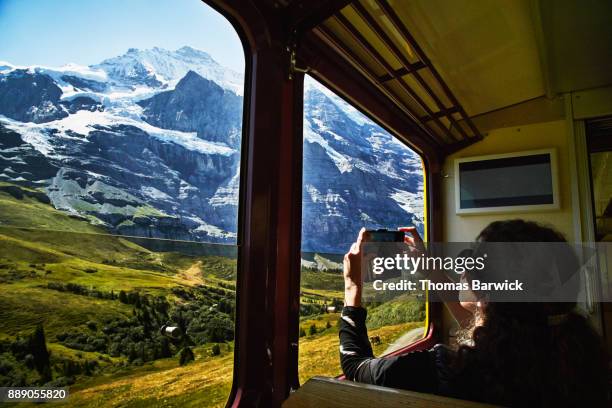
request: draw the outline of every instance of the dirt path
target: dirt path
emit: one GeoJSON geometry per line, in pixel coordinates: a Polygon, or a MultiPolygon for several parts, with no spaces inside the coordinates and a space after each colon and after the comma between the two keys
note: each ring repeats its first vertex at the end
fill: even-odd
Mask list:
{"type": "Polygon", "coordinates": [[[191,266],[187,269],[179,273],[179,277],[185,280],[192,285],[199,285],[204,283],[202,275],[202,262],[198,261],[191,266]]]}

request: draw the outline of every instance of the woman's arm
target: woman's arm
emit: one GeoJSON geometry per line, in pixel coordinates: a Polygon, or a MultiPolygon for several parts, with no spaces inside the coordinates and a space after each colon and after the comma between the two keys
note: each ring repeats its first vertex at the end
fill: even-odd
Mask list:
{"type": "Polygon", "coordinates": [[[362,286],[361,269],[361,247],[363,236],[365,232],[365,228],[361,228],[356,242],[353,243],[348,253],[344,255],[343,265],[344,287],[344,305],[348,307],[360,307],[361,305],[362,286]]]}
{"type": "Polygon", "coordinates": [[[362,284],[361,275],[361,245],[365,229],[361,228],[357,241],[351,245],[349,252],[344,257],[343,265],[344,287],[344,305],[339,326],[340,348],[340,356],[342,369],[347,378],[355,380],[357,371],[363,362],[374,357],[365,326],[366,310],[361,307],[362,284]]]}
{"type": "Polygon", "coordinates": [[[422,392],[438,392],[438,379],[435,352],[430,350],[411,352],[402,356],[383,358],[375,358],[369,340],[365,323],[367,312],[363,307],[344,307],[339,325],[340,347],[340,357],[342,369],[347,379],[359,382],[422,392]]]}
{"type": "Polygon", "coordinates": [[[348,379],[353,380],[360,381],[357,377],[358,369],[367,361],[374,358],[372,348],[368,338],[367,331],[365,324],[366,310],[359,307],[346,306],[343,310],[339,324],[340,352],[340,359],[343,372],[348,379]]]}
{"type": "Polygon", "coordinates": [[[368,313],[361,306],[362,283],[361,276],[361,245],[365,229],[361,228],[358,238],[344,258],[345,306],[342,313],[339,325],[340,349],[340,357],[342,369],[347,379],[360,382],[397,388],[410,389],[423,392],[433,392],[437,384],[437,377],[432,356],[429,351],[415,352],[399,357],[381,358],[375,358],[369,340],[365,322],[368,313]]]}

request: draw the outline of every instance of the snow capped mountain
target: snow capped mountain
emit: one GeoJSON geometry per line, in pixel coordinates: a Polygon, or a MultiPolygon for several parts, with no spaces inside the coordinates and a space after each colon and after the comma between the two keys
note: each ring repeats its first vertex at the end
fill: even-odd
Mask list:
{"type": "Polygon", "coordinates": [[[176,51],[131,49],[124,55],[91,67],[68,65],[58,68],[41,67],[16,67],[6,63],[0,77],[0,163],[3,167],[0,180],[43,187],[55,207],[120,234],[173,239],[220,242],[234,242],[236,237],[237,183],[239,176],[239,145],[242,109],[242,97],[212,81],[218,80],[235,90],[242,77],[229,70],[224,70],[206,53],[185,47],[176,51]],[[33,169],[23,163],[36,163],[42,170],[33,169]]]}
{"type": "Polygon", "coordinates": [[[6,71],[10,71],[12,70],[16,68],[11,64],[5,61],[0,61],[0,73],[2,73],[6,71]]]}
{"type": "Polygon", "coordinates": [[[123,55],[105,60],[90,68],[105,71],[111,79],[120,83],[137,84],[144,84],[150,86],[165,86],[172,89],[190,70],[214,82],[225,88],[231,90],[237,94],[242,95],[244,86],[244,80],[243,75],[221,66],[205,52],[186,46],[174,51],[170,51],[156,47],[146,50],[131,48],[123,55]]]}
{"type": "Polygon", "coordinates": [[[415,153],[341,99],[308,77],[305,84],[304,113],[304,141],[302,250],[310,252],[346,252],[360,228],[396,228],[400,226],[414,225],[423,234],[423,176],[420,158],[415,153]]]}
{"type": "MultiPolygon", "coordinates": [[[[58,68],[38,66],[20,67],[0,61],[0,181],[42,188],[54,207],[119,234],[157,238],[233,243],[236,239],[244,76],[221,66],[206,53],[187,46],[173,51],[156,48],[147,50],[129,49],[125,54],[88,67],[71,64],[58,68]]],[[[341,99],[309,78],[306,83],[304,132],[303,247],[304,251],[343,252],[361,226],[390,228],[410,224],[423,228],[421,159],[341,99]]]]}
{"type": "Polygon", "coordinates": [[[347,102],[327,88],[319,84],[310,77],[305,76],[304,91],[307,96],[312,90],[317,91],[324,95],[326,97],[354,122],[360,125],[372,122],[368,118],[347,102]]]}
{"type": "Polygon", "coordinates": [[[162,92],[148,99],[137,102],[143,109],[141,116],[146,122],[152,125],[168,129],[175,129],[190,132],[196,131],[200,138],[227,144],[238,149],[240,144],[241,134],[242,98],[231,91],[225,90],[214,82],[204,78],[193,71],[188,71],[184,77],[179,81],[174,90],[162,92]]]}

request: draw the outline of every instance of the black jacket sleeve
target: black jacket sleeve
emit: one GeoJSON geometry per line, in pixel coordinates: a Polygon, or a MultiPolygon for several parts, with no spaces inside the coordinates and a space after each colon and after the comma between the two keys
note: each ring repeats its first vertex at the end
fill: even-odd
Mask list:
{"type": "Polygon", "coordinates": [[[385,358],[375,358],[369,341],[365,323],[367,312],[364,308],[344,307],[339,324],[340,350],[340,358],[343,371],[347,379],[370,384],[430,393],[437,392],[438,385],[435,350],[428,350],[411,352],[401,356],[385,358]]]}

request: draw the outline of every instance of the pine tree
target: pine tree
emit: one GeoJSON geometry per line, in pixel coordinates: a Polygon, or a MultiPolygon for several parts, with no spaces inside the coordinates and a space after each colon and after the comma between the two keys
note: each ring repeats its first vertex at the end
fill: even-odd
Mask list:
{"type": "Polygon", "coordinates": [[[182,366],[194,360],[195,356],[191,348],[189,347],[184,347],[181,351],[179,355],[179,364],[182,366]]]}
{"type": "Polygon", "coordinates": [[[152,328],[152,322],[151,315],[147,307],[143,307],[143,309],[142,313],[139,317],[139,319],[143,326],[143,331],[146,338],[150,337],[150,335],[152,328]]]}
{"type": "Polygon", "coordinates": [[[128,352],[128,361],[131,362],[138,358],[138,356],[135,348],[134,345],[131,344],[129,347],[128,352]]]}
{"type": "Polygon", "coordinates": [[[160,354],[162,358],[167,358],[172,356],[172,353],[170,347],[170,343],[168,339],[164,337],[162,337],[160,343],[161,343],[160,348],[160,354]]]}
{"type": "Polygon", "coordinates": [[[221,352],[219,344],[214,344],[212,348],[211,352],[213,356],[217,356],[220,355],[221,352]]]}
{"type": "Polygon", "coordinates": [[[31,352],[34,358],[34,366],[40,375],[43,382],[47,382],[51,380],[50,355],[46,345],[46,340],[43,326],[42,324],[38,324],[33,334],[31,335],[29,343],[31,352]]]}

